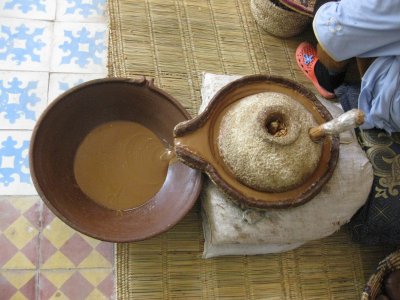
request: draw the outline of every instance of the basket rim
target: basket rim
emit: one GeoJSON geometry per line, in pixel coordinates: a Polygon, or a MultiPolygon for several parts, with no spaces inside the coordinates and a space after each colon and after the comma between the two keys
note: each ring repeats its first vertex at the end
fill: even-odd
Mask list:
{"type": "Polygon", "coordinates": [[[386,275],[396,270],[400,270],[400,249],[398,249],[393,252],[380,261],[374,273],[371,275],[364,288],[362,296],[362,300],[374,299],[381,288],[382,283],[385,276],[386,275]]]}

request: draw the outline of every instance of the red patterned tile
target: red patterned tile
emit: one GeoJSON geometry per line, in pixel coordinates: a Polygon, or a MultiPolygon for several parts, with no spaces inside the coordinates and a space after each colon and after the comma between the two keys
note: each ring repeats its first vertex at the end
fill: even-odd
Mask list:
{"type": "Polygon", "coordinates": [[[40,297],[41,300],[46,300],[51,298],[57,290],[57,288],[42,274],[40,274],[39,279],[39,285],[40,289],[39,293],[40,297]]]}
{"type": "Polygon", "coordinates": [[[37,229],[39,229],[40,225],[40,205],[42,205],[38,202],[36,202],[32,207],[23,214],[28,221],[37,229]]]}
{"type": "Polygon", "coordinates": [[[21,248],[21,252],[31,261],[33,265],[37,266],[38,264],[39,242],[39,238],[37,235],[37,237],[28,242],[22,250],[21,248]]]}
{"type": "Polygon", "coordinates": [[[93,285],[88,282],[79,272],[75,272],[63,285],[60,289],[69,299],[73,299],[77,300],[80,299],[84,299],[92,292],[94,288],[93,285]]]}
{"type": "Polygon", "coordinates": [[[10,299],[17,291],[17,290],[1,273],[0,276],[0,291],[1,299],[10,299]]]}
{"type": "Polygon", "coordinates": [[[0,260],[0,267],[1,267],[15,255],[18,251],[17,247],[15,247],[5,236],[1,235],[0,235],[0,260]]]}
{"type": "Polygon", "coordinates": [[[36,299],[36,287],[37,273],[33,270],[29,271],[21,270],[0,270],[0,300],[13,299],[36,299]]]}
{"type": "Polygon", "coordinates": [[[0,200],[0,231],[4,231],[7,228],[20,216],[20,212],[6,200],[0,200]]]}
{"type": "Polygon", "coordinates": [[[97,286],[98,291],[99,290],[109,299],[113,298],[114,294],[114,276],[112,272],[97,286]]]}
{"type": "Polygon", "coordinates": [[[45,263],[53,254],[57,252],[57,250],[52,244],[46,237],[42,236],[41,239],[40,245],[41,259],[41,264],[45,263]]]}
{"type": "Polygon", "coordinates": [[[102,242],[98,244],[95,249],[111,263],[113,263],[114,259],[114,243],[102,242]]]}
{"type": "Polygon", "coordinates": [[[77,266],[91,253],[93,249],[79,234],[75,233],[60,249],[61,252],[77,266]]]}
{"type": "Polygon", "coordinates": [[[36,297],[36,276],[34,276],[23,286],[19,289],[20,292],[29,299],[35,299],[36,297]]]}
{"type": "Polygon", "coordinates": [[[55,215],[48,209],[46,205],[43,205],[42,216],[42,227],[44,228],[52,222],[55,217],[55,215]]]}

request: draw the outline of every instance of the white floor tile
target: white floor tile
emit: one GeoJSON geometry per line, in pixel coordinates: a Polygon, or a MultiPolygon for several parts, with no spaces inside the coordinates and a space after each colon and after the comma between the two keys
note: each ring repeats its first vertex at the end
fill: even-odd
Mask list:
{"type": "Polygon", "coordinates": [[[94,23],[77,23],[55,22],[52,53],[51,72],[79,73],[103,73],[107,72],[107,37],[108,33],[106,24],[94,23]]]}
{"type": "Polygon", "coordinates": [[[39,116],[50,101],[66,90],[80,83],[93,79],[107,77],[107,53],[108,31],[106,11],[106,0],[0,0],[0,195],[37,195],[29,173],[29,145],[33,128],[39,116]]]}
{"type": "Polygon", "coordinates": [[[106,22],[106,0],[57,0],[57,6],[56,21],[82,22],[106,22]]]}
{"type": "Polygon", "coordinates": [[[45,20],[55,20],[56,4],[56,0],[0,0],[0,16],[9,17],[30,19],[45,20]]]}
{"type": "Polygon", "coordinates": [[[0,71],[0,129],[33,129],[34,126],[38,118],[47,105],[47,95],[49,76],[47,72],[22,72],[0,71]]]}
{"type": "Polygon", "coordinates": [[[29,145],[32,132],[30,131],[22,131],[0,130],[0,195],[36,195],[37,193],[32,183],[29,171],[29,145]]]}
{"type": "Polygon", "coordinates": [[[63,93],[69,89],[77,85],[90,80],[96,79],[103,78],[107,77],[107,74],[103,73],[104,74],[82,74],[60,73],[51,73],[50,76],[48,100],[50,102],[63,93]]]}
{"type": "Polygon", "coordinates": [[[0,70],[15,70],[38,71],[47,71],[49,70],[51,42],[53,23],[44,21],[37,21],[6,18],[0,18],[0,70]]]}

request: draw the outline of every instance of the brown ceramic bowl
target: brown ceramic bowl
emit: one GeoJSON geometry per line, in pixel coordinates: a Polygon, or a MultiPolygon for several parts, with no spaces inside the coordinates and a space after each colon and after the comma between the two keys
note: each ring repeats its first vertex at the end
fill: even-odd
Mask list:
{"type": "Polygon", "coordinates": [[[170,165],[165,182],[157,194],[143,205],[135,209],[119,212],[100,206],[87,197],[78,186],[74,176],[73,163],[76,150],[86,135],[97,126],[110,121],[123,120],[137,122],[151,130],[162,140],[166,141],[169,145],[173,145],[173,130],[175,125],[182,121],[189,119],[189,115],[179,103],[163,91],[153,86],[152,81],[143,80],[119,79],[101,79],[85,83],[68,91],[55,100],[46,110],[38,121],[33,133],[30,150],[30,170],[36,189],[43,200],[56,216],[75,229],[85,234],[101,240],[119,242],[138,241],[154,236],[171,228],[187,213],[194,204],[200,192],[202,178],[200,172],[192,169],[179,162],[170,165]]]}

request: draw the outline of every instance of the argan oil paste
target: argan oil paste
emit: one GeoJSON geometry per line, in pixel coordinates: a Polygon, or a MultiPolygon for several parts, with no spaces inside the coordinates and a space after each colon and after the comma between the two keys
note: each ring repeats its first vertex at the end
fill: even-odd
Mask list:
{"type": "Polygon", "coordinates": [[[305,182],[315,171],[320,161],[322,149],[322,144],[313,142],[309,137],[308,129],[318,125],[313,116],[304,106],[288,95],[274,92],[265,92],[246,97],[228,107],[222,119],[219,132],[218,141],[219,151],[224,162],[240,182],[256,190],[268,192],[284,192],[296,188],[305,182]]]}
{"type": "Polygon", "coordinates": [[[126,210],[138,207],[152,198],[161,188],[166,178],[169,162],[171,158],[171,153],[162,142],[152,131],[137,123],[128,121],[114,121],[100,125],[90,132],[84,139],[77,150],[74,161],[74,172],[76,181],[83,192],[96,203],[105,207],[115,210],[126,210]]]}

